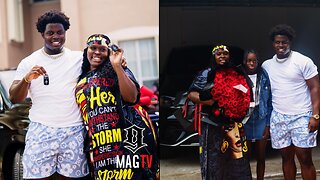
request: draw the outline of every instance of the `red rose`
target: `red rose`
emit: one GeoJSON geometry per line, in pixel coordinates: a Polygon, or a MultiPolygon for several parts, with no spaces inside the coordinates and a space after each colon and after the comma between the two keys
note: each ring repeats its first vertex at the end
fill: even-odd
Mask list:
{"type": "Polygon", "coordinates": [[[218,102],[218,106],[223,108],[225,111],[225,116],[229,118],[233,118],[238,119],[244,117],[249,107],[250,99],[250,91],[249,87],[246,82],[245,78],[232,69],[225,69],[223,70],[218,70],[215,77],[214,81],[214,85],[212,90],[211,93],[213,95],[213,99],[218,102]],[[241,84],[249,90],[245,93],[234,88],[233,86],[237,85],[241,84]]]}
{"type": "Polygon", "coordinates": [[[219,117],[220,115],[221,114],[219,109],[215,109],[214,112],[213,112],[215,117],[219,117]]]}

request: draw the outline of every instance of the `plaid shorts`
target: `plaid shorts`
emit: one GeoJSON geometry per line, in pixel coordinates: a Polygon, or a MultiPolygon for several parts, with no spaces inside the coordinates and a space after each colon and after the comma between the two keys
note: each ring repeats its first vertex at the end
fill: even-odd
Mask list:
{"type": "Polygon", "coordinates": [[[26,137],[26,144],[23,156],[23,178],[25,179],[43,178],[51,176],[56,172],[64,176],[74,178],[86,176],[89,173],[86,156],[83,151],[84,139],[84,125],[62,128],[49,127],[39,123],[31,122],[26,137]]]}
{"type": "Polygon", "coordinates": [[[271,115],[270,124],[270,132],[272,147],[276,149],[281,149],[289,146],[292,144],[297,147],[303,148],[307,148],[314,147],[318,144],[316,139],[318,131],[313,132],[309,132],[308,125],[312,112],[308,112],[295,115],[287,115],[279,113],[273,110],[271,115]]]}

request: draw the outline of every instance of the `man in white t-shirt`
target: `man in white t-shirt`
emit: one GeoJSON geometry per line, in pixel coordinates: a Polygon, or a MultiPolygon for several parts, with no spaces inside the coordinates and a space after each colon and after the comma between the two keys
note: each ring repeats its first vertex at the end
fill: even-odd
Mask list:
{"type": "Polygon", "coordinates": [[[70,25],[68,16],[59,11],[52,10],[45,13],[38,18],[37,29],[44,40],[44,47],[36,51],[21,61],[17,68],[16,75],[10,89],[10,98],[13,103],[23,102],[29,92],[32,102],[32,106],[29,113],[29,117],[31,121],[26,137],[26,144],[23,156],[23,179],[37,179],[50,178],[56,173],[58,179],[62,178],[67,179],[85,177],[89,172],[86,157],[84,150],[84,128],[82,119],[75,98],[74,92],[78,78],[81,72],[82,56],[82,52],[72,51],[64,47],[66,31],[68,30],[70,25]]]}
{"type": "Polygon", "coordinates": [[[311,59],[295,51],[291,50],[290,46],[292,41],[295,36],[295,32],[293,28],[285,24],[281,24],[272,28],[270,32],[270,38],[273,42],[273,47],[276,54],[270,59],[264,62],[262,66],[268,73],[270,78],[273,110],[270,121],[270,131],[272,147],[280,150],[282,158],[282,166],[285,179],[295,179],[297,170],[295,165],[294,156],[296,155],[300,163],[302,175],[303,179],[316,179],[316,172],[312,160],[312,147],[316,146],[316,139],[319,122],[319,110],[320,106],[319,95],[319,78],[317,68],[311,59]]]}

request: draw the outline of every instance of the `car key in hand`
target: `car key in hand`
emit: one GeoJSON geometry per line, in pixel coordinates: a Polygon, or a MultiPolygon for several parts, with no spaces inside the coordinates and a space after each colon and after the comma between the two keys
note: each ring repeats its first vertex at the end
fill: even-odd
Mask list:
{"type": "Polygon", "coordinates": [[[113,50],[111,51],[114,51],[115,52],[119,50],[119,47],[117,45],[113,44],[109,47],[113,50]]]}
{"type": "Polygon", "coordinates": [[[44,85],[49,85],[49,77],[46,73],[44,76],[44,85]]]}

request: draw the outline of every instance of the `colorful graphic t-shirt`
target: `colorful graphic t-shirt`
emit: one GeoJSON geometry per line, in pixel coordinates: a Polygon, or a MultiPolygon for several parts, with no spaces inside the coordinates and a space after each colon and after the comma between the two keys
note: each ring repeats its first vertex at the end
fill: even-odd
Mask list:
{"type": "MultiPolygon", "coordinates": [[[[144,148],[149,148],[150,144],[145,143],[147,137],[152,137],[152,131],[143,123],[137,123],[132,120],[142,118],[132,113],[135,111],[129,111],[134,107],[129,107],[122,102],[116,74],[108,61],[102,68],[90,72],[78,82],[76,89],[76,98],[88,132],[90,145],[91,162],[93,166],[94,176],[95,180],[114,179],[144,179],[146,173],[141,169],[150,169],[154,160],[152,154],[144,153],[144,148]]],[[[124,69],[129,78],[133,80],[138,87],[137,83],[133,75],[129,69],[124,69]]]]}

